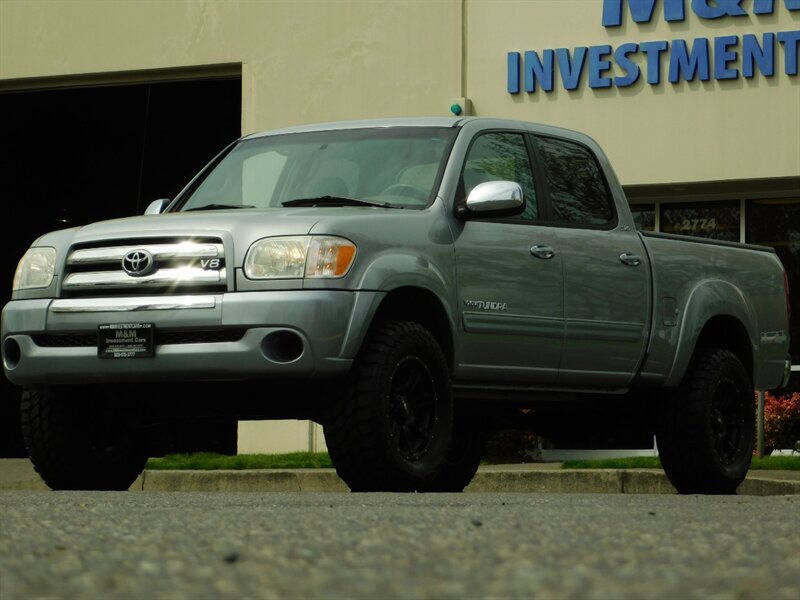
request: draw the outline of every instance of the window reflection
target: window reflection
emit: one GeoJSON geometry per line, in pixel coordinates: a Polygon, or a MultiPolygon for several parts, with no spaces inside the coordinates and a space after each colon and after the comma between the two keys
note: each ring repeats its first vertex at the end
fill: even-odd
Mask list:
{"type": "Polygon", "coordinates": [[[655,231],[655,205],[649,204],[651,205],[631,205],[630,207],[637,230],[644,231],[655,231]]]}
{"type": "Polygon", "coordinates": [[[589,225],[601,225],[610,222],[613,217],[609,198],[604,181],[597,164],[591,153],[581,145],[563,140],[550,138],[537,138],[537,143],[543,159],[553,212],[555,221],[589,225]]]}
{"type": "Polygon", "coordinates": [[[496,132],[482,135],[476,139],[469,151],[462,175],[465,196],[468,196],[472,189],[480,183],[503,180],[517,182],[522,188],[526,205],[523,213],[515,218],[534,220],[539,217],[532,172],[524,139],[521,134],[496,132]]]}

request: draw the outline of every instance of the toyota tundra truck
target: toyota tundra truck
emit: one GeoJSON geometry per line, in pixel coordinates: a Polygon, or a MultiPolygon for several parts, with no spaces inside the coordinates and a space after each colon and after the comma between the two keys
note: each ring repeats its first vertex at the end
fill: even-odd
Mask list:
{"type": "Polygon", "coordinates": [[[770,248],[637,231],[620,184],[600,146],[586,135],[550,126],[487,118],[420,118],[338,123],[296,127],[245,136],[222,151],[174,199],[153,201],[143,215],[51,232],[34,241],[15,271],[12,299],[2,311],[2,358],[6,378],[20,386],[23,436],[35,468],[52,489],[126,489],[145,466],[152,430],[169,419],[209,416],[242,419],[296,418],[319,421],[336,471],[352,491],[460,491],[471,481],[481,458],[485,430],[492,427],[520,427],[556,438],[568,431],[617,430],[654,435],[666,474],[680,493],[734,493],[749,469],[754,442],[754,391],[785,386],[790,370],[788,284],[780,261],[770,248]]]}

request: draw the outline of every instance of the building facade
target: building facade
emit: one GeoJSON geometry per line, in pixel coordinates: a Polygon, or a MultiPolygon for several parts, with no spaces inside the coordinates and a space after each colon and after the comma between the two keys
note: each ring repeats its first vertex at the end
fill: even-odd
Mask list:
{"type": "MultiPolygon", "coordinates": [[[[443,115],[458,101],[469,114],[540,122],[585,131],[602,145],[614,165],[641,228],[774,246],[789,273],[794,316],[791,327],[793,360],[800,364],[800,75],[800,0],[440,0],[428,2],[399,0],[312,0],[302,1],[173,0],[166,2],[67,0],[5,0],[0,3],[0,99],[64,90],[217,79],[237,80],[241,133],[312,122],[394,116],[443,115]]],[[[240,450],[321,448],[325,444],[314,425],[294,424],[241,424],[240,450]]],[[[199,131],[216,117],[213,102],[194,122],[199,131]]],[[[130,117],[123,111],[108,114],[109,126],[120,126],[130,117]]],[[[196,97],[184,96],[187,107],[210,97],[201,90],[196,97]]],[[[19,118],[5,110],[0,122],[19,118]]]]}

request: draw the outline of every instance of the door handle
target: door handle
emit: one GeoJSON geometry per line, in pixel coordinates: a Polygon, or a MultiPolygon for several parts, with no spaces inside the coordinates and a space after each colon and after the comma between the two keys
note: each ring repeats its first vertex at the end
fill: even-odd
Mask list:
{"type": "Polygon", "coordinates": [[[641,258],[636,255],[627,253],[623,253],[619,256],[619,260],[624,264],[630,266],[639,266],[641,263],[641,258]]]}
{"type": "Polygon", "coordinates": [[[531,254],[535,257],[542,259],[551,259],[555,255],[555,251],[552,247],[543,245],[535,245],[530,248],[531,254]]]}

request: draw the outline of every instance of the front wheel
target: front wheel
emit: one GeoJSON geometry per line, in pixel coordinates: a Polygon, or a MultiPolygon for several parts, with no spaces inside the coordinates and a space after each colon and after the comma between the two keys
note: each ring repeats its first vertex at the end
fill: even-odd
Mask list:
{"type": "Polygon", "coordinates": [[[450,448],[445,462],[440,472],[426,483],[424,491],[431,492],[462,492],[467,485],[472,481],[480,465],[486,443],[486,432],[482,429],[479,416],[462,405],[455,408],[455,419],[450,448]]]}
{"type": "Polygon", "coordinates": [[[28,389],[23,392],[21,410],[23,437],[33,465],[46,484],[53,490],[127,490],[145,466],[147,455],[138,419],[127,410],[128,406],[123,400],[106,396],[100,387],[54,386],[28,389]]]}
{"type": "Polygon", "coordinates": [[[425,328],[415,322],[389,321],[379,324],[374,328],[356,360],[343,396],[334,405],[324,423],[325,438],[333,462],[339,475],[352,491],[388,491],[407,492],[421,490],[440,472],[447,459],[453,423],[453,415],[448,366],[438,343],[425,328]]]}
{"type": "Polygon", "coordinates": [[[663,404],[657,436],[660,458],[666,474],[680,494],[733,494],[744,479],[750,466],[755,436],[755,407],[753,386],[745,369],[735,354],[725,349],[697,349],[683,384],[676,393],[667,398],[663,404]]]}

